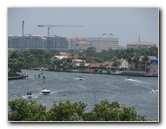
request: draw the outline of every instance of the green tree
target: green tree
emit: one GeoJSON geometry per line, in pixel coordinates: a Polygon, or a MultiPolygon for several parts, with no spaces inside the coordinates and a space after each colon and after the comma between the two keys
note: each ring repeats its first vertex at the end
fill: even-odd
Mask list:
{"type": "Polygon", "coordinates": [[[81,102],[79,102],[71,103],[71,102],[67,100],[66,102],[61,102],[57,105],[55,102],[52,107],[47,113],[46,119],[49,121],[83,121],[83,118],[84,110],[86,106],[87,105],[81,102]]]}
{"type": "MultiPolygon", "coordinates": [[[[96,118],[90,117],[89,119],[91,120],[95,119],[93,120],[102,121],[145,121],[145,118],[143,116],[139,116],[136,111],[134,107],[129,107],[123,106],[121,107],[118,102],[112,102],[111,105],[108,101],[104,100],[103,102],[102,100],[99,104],[95,104],[95,105],[91,113],[93,114],[91,115],[95,117],[96,118]]],[[[86,118],[87,119],[88,121],[88,118],[86,118]]]]}
{"type": "Polygon", "coordinates": [[[20,98],[21,99],[17,99],[9,101],[9,106],[11,110],[11,112],[8,116],[9,121],[45,121],[46,119],[45,120],[46,112],[46,107],[41,105],[42,104],[37,104],[35,100],[31,100],[20,98]]]}
{"type": "Polygon", "coordinates": [[[90,47],[88,48],[82,52],[85,53],[86,56],[94,56],[96,51],[97,50],[93,47],[90,47]]]}
{"type": "Polygon", "coordinates": [[[145,64],[145,73],[147,70],[146,71],[147,66],[147,62],[149,61],[149,57],[146,55],[144,55],[142,59],[143,62],[144,60],[145,64]]]}
{"type": "Polygon", "coordinates": [[[17,52],[11,52],[10,54],[9,52],[8,59],[8,68],[10,69],[8,74],[10,75],[8,76],[16,76],[16,72],[19,72],[20,71],[24,61],[23,58],[21,58],[20,54],[17,52]]]}
{"type": "Polygon", "coordinates": [[[141,69],[139,67],[139,63],[140,55],[139,54],[135,54],[133,60],[133,61],[135,64],[136,69],[140,70],[138,69],[141,69]],[[137,67],[136,68],[136,66],[137,66],[137,67]]]}
{"type": "Polygon", "coordinates": [[[144,121],[146,120],[144,116],[139,116],[136,111],[134,107],[127,107],[123,105],[121,107],[118,102],[114,102],[110,103],[109,102],[105,100],[100,102],[99,104],[95,104],[91,112],[84,112],[85,108],[87,105],[81,102],[76,102],[72,103],[68,100],[64,102],[60,102],[59,104],[54,103],[52,107],[47,111],[46,112],[46,107],[36,103],[36,101],[31,99],[27,99],[19,98],[21,99],[17,99],[9,101],[9,107],[11,111],[8,115],[8,120],[11,121],[144,121]]]}
{"type": "Polygon", "coordinates": [[[115,57],[113,57],[113,62],[114,62],[112,66],[116,67],[116,68],[121,64],[119,60],[115,57]]]}

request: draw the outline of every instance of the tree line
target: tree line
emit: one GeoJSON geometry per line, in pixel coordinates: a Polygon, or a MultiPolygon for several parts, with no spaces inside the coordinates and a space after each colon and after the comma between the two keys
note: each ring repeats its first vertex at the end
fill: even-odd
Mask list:
{"type": "MultiPolygon", "coordinates": [[[[79,59],[86,60],[87,63],[92,63],[96,62],[98,63],[102,63],[106,61],[110,61],[114,62],[113,66],[117,67],[120,63],[119,59],[124,59],[128,61],[129,63],[134,62],[137,67],[135,67],[139,70],[140,69],[138,66],[140,56],[143,56],[143,61],[146,62],[148,61],[148,56],[153,56],[158,57],[158,49],[157,47],[147,48],[149,49],[144,48],[136,49],[131,48],[119,50],[114,50],[110,49],[106,51],[107,50],[102,50],[101,52],[97,52],[95,48],[93,47],[91,47],[87,49],[82,51],[76,50],[71,50],[65,51],[73,55],[78,55],[79,59]]],[[[45,67],[49,69],[53,69],[56,67],[54,66],[64,69],[67,65],[70,69],[72,67],[68,64],[71,64],[72,60],[72,59],[55,60],[51,60],[51,58],[55,55],[59,55],[60,53],[61,52],[57,50],[53,50],[33,49],[28,49],[30,50],[19,51],[9,52],[8,57],[8,66],[14,71],[18,70],[21,68],[27,69],[32,68],[41,67],[45,67]]]]}
{"type": "Polygon", "coordinates": [[[8,102],[11,111],[9,112],[8,116],[8,120],[11,121],[146,121],[145,116],[141,116],[137,113],[135,108],[131,106],[127,107],[124,105],[121,106],[118,102],[114,102],[110,103],[106,100],[104,100],[99,103],[94,105],[93,109],[89,112],[85,112],[85,107],[88,105],[80,101],[72,103],[68,100],[67,100],[63,102],[59,102],[57,105],[55,102],[49,110],[46,110],[46,107],[42,105],[37,103],[36,100],[19,98],[19,99],[12,100],[8,102]]]}

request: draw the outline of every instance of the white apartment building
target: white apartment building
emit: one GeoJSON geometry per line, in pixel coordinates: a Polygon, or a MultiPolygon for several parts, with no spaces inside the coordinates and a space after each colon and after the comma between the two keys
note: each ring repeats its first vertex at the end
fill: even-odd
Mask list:
{"type": "Polygon", "coordinates": [[[108,37],[103,36],[101,37],[90,38],[92,46],[93,47],[95,47],[97,51],[107,50],[112,49],[113,50],[118,49],[118,38],[117,38],[110,36],[109,37],[107,36],[108,37]]]}

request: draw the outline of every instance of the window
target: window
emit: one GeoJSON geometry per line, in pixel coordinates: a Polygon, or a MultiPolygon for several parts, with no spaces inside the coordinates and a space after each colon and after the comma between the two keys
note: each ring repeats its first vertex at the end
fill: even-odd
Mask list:
{"type": "Polygon", "coordinates": [[[155,69],[153,69],[153,73],[155,73],[155,69]]]}

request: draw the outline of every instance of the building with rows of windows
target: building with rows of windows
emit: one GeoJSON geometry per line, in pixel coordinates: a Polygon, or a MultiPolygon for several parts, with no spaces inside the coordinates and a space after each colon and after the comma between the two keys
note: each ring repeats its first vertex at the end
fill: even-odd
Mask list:
{"type": "Polygon", "coordinates": [[[100,37],[90,38],[90,40],[93,48],[94,47],[95,47],[97,51],[107,50],[112,49],[113,50],[118,49],[118,38],[117,38],[110,36],[104,36],[100,37]]]}
{"type": "Polygon", "coordinates": [[[83,50],[87,49],[89,47],[94,47],[98,51],[113,49],[118,49],[118,38],[110,37],[106,36],[90,38],[68,38],[60,36],[43,37],[38,35],[34,35],[28,34],[29,35],[21,36],[8,36],[8,49],[13,48],[17,50],[36,49],[48,49],[65,50],[74,49],[83,50]]]}
{"type": "Polygon", "coordinates": [[[157,44],[150,42],[141,42],[137,41],[139,42],[131,42],[127,44],[127,48],[147,48],[156,47],[157,45],[157,44]]]}
{"type": "Polygon", "coordinates": [[[43,37],[36,35],[28,35],[24,36],[8,36],[8,48],[13,48],[21,50],[28,49],[53,49],[62,50],[66,50],[70,47],[68,47],[68,44],[69,46],[68,41],[66,37],[55,36],[51,37],[43,37]]]}

